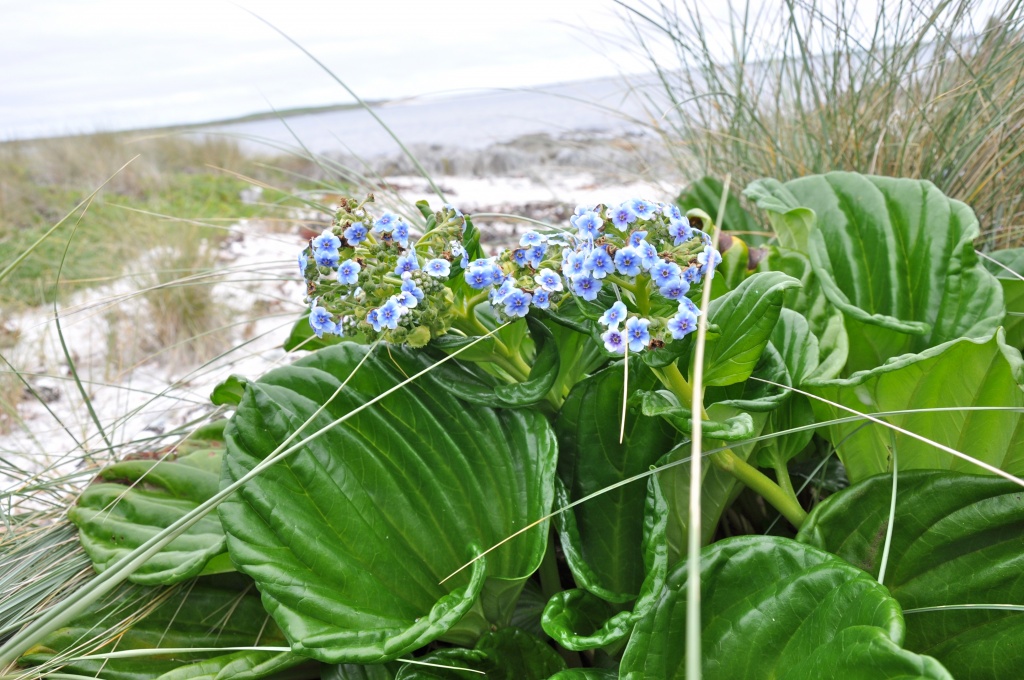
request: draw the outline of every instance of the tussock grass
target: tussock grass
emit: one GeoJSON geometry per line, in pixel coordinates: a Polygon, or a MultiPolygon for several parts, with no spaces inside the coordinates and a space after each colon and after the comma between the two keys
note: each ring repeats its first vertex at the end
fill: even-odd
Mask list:
{"type": "Polygon", "coordinates": [[[1024,240],[1024,1],[1010,0],[994,3],[975,0],[916,0],[880,3],[878,18],[844,0],[788,0],[756,10],[743,0],[729,0],[730,18],[725,27],[712,22],[696,0],[646,2],[627,6],[639,48],[656,70],[661,91],[647,95],[659,131],[677,148],[676,159],[692,175],[732,175],[740,187],[761,176],[783,181],[808,174],[837,170],[929,179],[946,194],[971,204],[981,220],[986,248],[1008,247],[1024,240]]]}

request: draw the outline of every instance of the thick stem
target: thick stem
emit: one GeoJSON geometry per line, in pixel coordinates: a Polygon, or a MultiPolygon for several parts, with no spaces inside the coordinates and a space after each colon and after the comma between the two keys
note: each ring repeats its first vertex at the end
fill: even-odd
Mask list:
{"type": "MultiPolygon", "coordinates": [[[[674,362],[660,369],[655,369],[655,372],[665,387],[672,391],[679,401],[681,405],[685,406],[691,404],[693,397],[693,390],[680,371],[677,365],[674,362]]],[[[707,419],[707,414],[701,406],[701,414],[702,419],[707,419]]]]}
{"type": "Polygon", "coordinates": [[[793,486],[789,475],[787,466],[785,461],[774,461],[772,466],[776,473],[776,477],[779,485],[795,502],[797,499],[797,495],[793,486]]]}
{"type": "Polygon", "coordinates": [[[784,489],[758,470],[740,458],[730,448],[711,455],[712,462],[719,468],[728,472],[764,498],[769,503],[781,513],[793,526],[799,529],[808,515],[792,495],[788,494],[784,489]]]}

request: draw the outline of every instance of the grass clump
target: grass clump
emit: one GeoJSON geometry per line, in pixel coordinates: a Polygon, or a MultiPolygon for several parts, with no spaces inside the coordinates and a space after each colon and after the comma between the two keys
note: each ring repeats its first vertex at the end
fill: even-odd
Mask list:
{"type": "Polygon", "coordinates": [[[925,0],[881,4],[875,17],[842,0],[789,0],[756,10],[747,2],[729,2],[729,22],[719,26],[692,0],[680,3],[648,3],[628,7],[639,44],[658,74],[659,94],[647,96],[657,114],[659,130],[676,146],[678,161],[686,172],[722,176],[730,172],[740,187],[759,177],[789,178],[835,170],[928,179],[948,195],[969,203],[979,215],[987,248],[1009,247],[1024,241],[1024,49],[1024,1],[1008,0],[989,13],[991,5],[973,0],[925,0]]]}

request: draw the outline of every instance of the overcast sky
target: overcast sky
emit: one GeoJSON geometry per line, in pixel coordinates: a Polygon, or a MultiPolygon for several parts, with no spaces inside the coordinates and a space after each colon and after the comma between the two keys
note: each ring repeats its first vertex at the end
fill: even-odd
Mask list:
{"type": "MultiPolygon", "coordinates": [[[[477,88],[523,87],[642,71],[647,67],[625,18],[627,10],[610,0],[183,0],[0,0],[0,138],[204,121],[262,111],[349,101],[347,94],[307,57],[253,13],[294,38],[365,99],[426,95],[477,88]]],[[[718,33],[710,36],[712,43],[728,54],[728,3],[723,0],[688,0],[718,33]]],[[[875,9],[882,0],[858,0],[854,5],[870,30],[878,23],[875,9]]],[[[751,0],[755,15],[763,8],[778,8],[783,0],[751,0]]],[[[771,22],[755,21],[760,29],[772,34],[771,22]]],[[[625,0],[630,7],[642,8],[647,0],[625,0]]],[[[669,64],[670,54],[658,53],[669,64]]]]}
{"type": "Polygon", "coordinates": [[[326,104],[349,100],[344,91],[293,45],[246,10],[252,11],[305,46],[364,98],[373,99],[488,87],[518,87],[616,74],[617,70],[637,71],[637,58],[613,43],[628,36],[619,6],[609,0],[518,0],[505,2],[437,0],[238,1],[210,0],[0,0],[0,137],[22,136],[44,128],[54,131],[198,121],[276,108],[326,104]]]}

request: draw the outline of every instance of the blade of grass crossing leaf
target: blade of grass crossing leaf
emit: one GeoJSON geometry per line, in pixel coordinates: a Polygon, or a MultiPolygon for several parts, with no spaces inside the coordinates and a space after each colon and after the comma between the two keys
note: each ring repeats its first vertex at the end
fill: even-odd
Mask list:
{"type": "Polygon", "coordinates": [[[624,347],[624,373],[623,396],[621,421],[619,443],[623,443],[626,421],[628,394],[629,363],[628,350],[628,342],[624,347]]]}
{"type": "MultiPolygon", "coordinates": [[[[843,410],[917,440],[937,448],[942,451],[966,461],[1024,487],[1024,480],[1001,469],[952,448],[880,419],[872,415],[860,412],[852,408],[842,405],[793,387],[784,385],[765,379],[751,376],[751,379],[789,390],[816,400],[826,403],[835,408],[843,410]]],[[[963,410],[962,406],[956,410],[963,410]]],[[[1002,410],[997,406],[995,410],[1002,410]]]]}
{"type": "MultiPolygon", "coordinates": [[[[329,399],[294,433],[270,455],[250,471],[153,537],[98,576],[55,609],[51,610],[10,638],[0,649],[0,669],[13,662],[39,639],[68,623],[101,597],[113,589],[153,555],[215,508],[227,497],[244,484],[315,439],[404,387],[437,366],[457,357],[461,353],[506,327],[507,323],[500,326],[377,396],[293,444],[288,445],[334,398],[329,399]]],[[[361,360],[347,379],[340,384],[335,393],[339,394],[362,365],[361,360]]],[[[373,355],[369,351],[364,358],[373,355]]]]}
{"type": "MultiPolygon", "coordinates": [[[[687,561],[688,566],[686,628],[686,677],[692,680],[700,680],[702,671],[701,636],[700,567],[700,556],[702,531],[701,502],[702,460],[702,430],[701,417],[693,417],[693,426],[691,436],[691,474],[689,500],[689,515],[687,561]]],[[[699,318],[694,353],[692,414],[703,414],[703,368],[712,278],[714,274],[714,267],[708,265],[702,290],[701,313],[699,318]]],[[[723,183],[723,191],[716,220],[716,228],[712,238],[712,249],[717,250],[722,222],[732,176],[728,174],[723,183]]],[[[715,261],[709,258],[712,265],[715,261]]]]}
{"type": "Polygon", "coordinates": [[[892,488],[888,524],[887,522],[886,534],[880,561],[878,580],[879,584],[884,584],[886,569],[890,553],[895,521],[895,515],[897,494],[898,472],[898,457],[894,431],[890,430],[890,445],[892,457],[892,488]]]}

